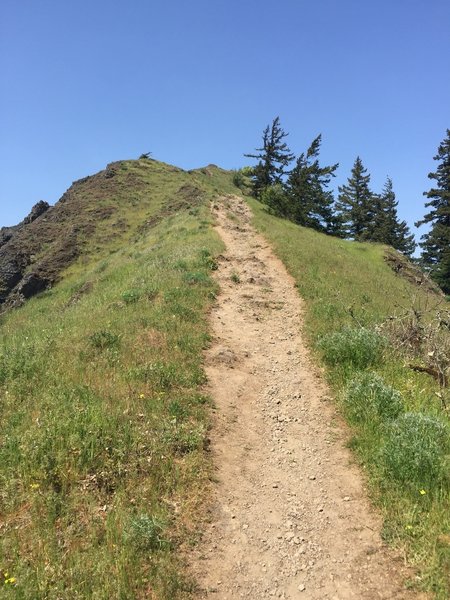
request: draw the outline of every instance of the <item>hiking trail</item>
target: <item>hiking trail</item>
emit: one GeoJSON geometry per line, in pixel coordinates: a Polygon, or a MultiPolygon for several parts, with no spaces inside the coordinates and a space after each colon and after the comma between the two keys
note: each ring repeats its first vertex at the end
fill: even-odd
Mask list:
{"type": "Polygon", "coordinates": [[[220,258],[216,277],[222,289],[211,315],[213,343],[206,356],[208,387],[216,405],[211,444],[217,480],[213,485],[213,501],[210,520],[193,558],[193,572],[200,586],[199,597],[219,600],[280,598],[287,600],[330,600],[417,599],[426,597],[404,589],[403,581],[408,572],[402,561],[383,545],[380,537],[381,521],[368,501],[362,476],[345,445],[348,435],[334,408],[319,370],[312,362],[301,336],[303,306],[292,279],[265,239],[251,227],[251,211],[240,197],[229,196],[215,200],[213,208],[217,230],[226,245],[226,251],[220,258]]]}

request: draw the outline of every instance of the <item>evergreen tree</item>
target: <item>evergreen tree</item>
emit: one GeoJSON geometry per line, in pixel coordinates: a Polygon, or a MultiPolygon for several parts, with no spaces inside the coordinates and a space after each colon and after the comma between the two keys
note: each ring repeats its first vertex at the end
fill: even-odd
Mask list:
{"type": "Polygon", "coordinates": [[[266,188],[277,183],[281,183],[287,167],[294,157],[287,145],[283,140],[288,135],[281,127],[279,117],[275,117],[271,125],[267,125],[263,133],[263,142],[262,147],[256,149],[256,154],[244,154],[244,156],[257,159],[258,163],[253,170],[253,192],[256,197],[259,197],[262,191],[266,188]]]}
{"type": "Polygon", "coordinates": [[[411,234],[406,221],[400,221],[398,216],[397,209],[398,204],[393,187],[392,181],[388,176],[381,195],[374,196],[374,219],[372,229],[370,236],[371,241],[387,244],[407,255],[411,255],[414,251],[416,247],[413,234],[411,234]]]}
{"type": "Polygon", "coordinates": [[[422,255],[422,261],[431,271],[431,275],[441,287],[445,293],[450,294],[450,130],[447,129],[445,138],[438,148],[438,153],[433,159],[440,162],[435,172],[429,173],[428,178],[436,181],[436,186],[423,194],[430,200],[424,206],[432,208],[416,226],[428,223],[432,226],[428,232],[420,238],[424,241],[420,244],[423,250],[422,255]]]}
{"type": "Polygon", "coordinates": [[[376,210],[375,203],[376,199],[369,186],[370,180],[370,176],[358,155],[355,161],[349,178],[347,184],[339,187],[339,196],[336,207],[342,226],[342,233],[344,237],[349,237],[359,240],[369,240],[374,234],[374,219],[376,210]]]}
{"type": "Polygon", "coordinates": [[[286,185],[291,215],[288,217],[298,224],[328,233],[333,233],[335,229],[335,222],[333,208],[334,200],[332,191],[326,189],[335,173],[338,164],[324,167],[320,167],[318,158],[321,144],[321,135],[318,135],[312,142],[306,153],[302,153],[297,159],[294,169],[290,173],[286,185]]]}

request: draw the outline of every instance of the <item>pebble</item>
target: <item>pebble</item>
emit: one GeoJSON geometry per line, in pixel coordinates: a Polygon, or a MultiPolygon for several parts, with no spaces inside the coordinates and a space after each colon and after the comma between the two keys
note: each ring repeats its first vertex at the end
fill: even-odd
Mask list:
{"type": "Polygon", "coordinates": [[[300,584],[298,587],[298,589],[301,593],[302,592],[306,590],[306,588],[304,584],[300,584]]]}

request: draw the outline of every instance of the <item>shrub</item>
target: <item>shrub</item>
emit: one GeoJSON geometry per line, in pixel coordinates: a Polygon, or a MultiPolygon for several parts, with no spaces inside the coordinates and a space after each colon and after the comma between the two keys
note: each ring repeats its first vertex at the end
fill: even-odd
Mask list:
{"type": "Polygon", "coordinates": [[[381,452],[382,465],[387,475],[396,480],[419,487],[426,485],[431,488],[442,481],[445,476],[445,465],[446,453],[449,449],[449,431],[445,424],[434,417],[419,413],[405,413],[388,426],[385,442],[381,452]]]}
{"type": "Polygon", "coordinates": [[[350,420],[361,423],[396,418],[402,411],[402,402],[401,395],[398,391],[387,385],[378,374],[365,372],[361,374],[350,382],[345,393],[344,400],[346,412],[350,420]]]}
{"type": "Polygon", "coordinates": [[[217,270],[218,268],[218,264],[214,257],[210,255],[212,254],[211,253],[208,248],[202,248],[200,252],[200,260],[199,262],[200,266],[204,266],[210,270],[217,270]]]}
{"type": "Polygon", "coordinates": [[[170,423],[166,425],[163,438],[166,445],[170,447],[172,452],[180,455],[184,455],[204,447],[205,441],[205,433],[204,428],[200,425],[193,425],[190,423],[178,423],[175,417],[170,423]]]}
{"type": "Polygon", "coordinates": [[[89,337],[89,341],[92,346],[97,349],[116,348],[120,345],[120,338],[119,336],[108,331],[103,330],[94,333],[89,337]]]}
{"type": "Polygon", "coordinates": [[[378,363],[381,359],[383,349],[385,345],[385,339],[379,334],[371,330],[364,328],[353,329],[351,328],[346,328],[341,331],[327,334],[321,338],[318,345],[323,353],[324,360],[331,365],[347,364],[359,369],[363,369],[378,363]]]}
{"type": "Polygon", "coordinates": [[[234,172],[232,181],[235,186],[245,191],[246,188],[250,186],[251,182],[251,177],[253,177],[254,171],[252,167],[247,166],[234,172]]]}
{"type": "Polygon", "coordinates": [[[137,289],[131,289],[122,293],[122,300],[127,304],[132,304],[136,302],[140,299],[141,295],[141,291],[137,289]]]}
{"type": "Polygon", "coordinates": [[[250,166],[245,166],[241,168],[240,171],[245,177],[253,177],[254,173],[254,167],[250,166]]]}
{"type": "Polygon", "coordinates": [[[142,514],[136,516],[131,519],[125,535],[133,544],[138,550],[144,551],[157,550],[162,548],[168,543],[163,537],[164,524],[163,521],[152,515],[142,514]]]}
{"type": "Polygon", "coordinates": [[[286,217],[290,216],[290,210],[288,198],[282,185],[280,184],[275,184],[264,189],[261,194],[260,197],[261,202],[267,206],[268,212],[277,216],[286,217]]]}
{"type": "Polygon", "coordinates": [[[239,188],[243,188],[246,184],[246,180],[244,176],[241,171],[238,171],[234,172],[232,180],[234,185],[239,188]]]}

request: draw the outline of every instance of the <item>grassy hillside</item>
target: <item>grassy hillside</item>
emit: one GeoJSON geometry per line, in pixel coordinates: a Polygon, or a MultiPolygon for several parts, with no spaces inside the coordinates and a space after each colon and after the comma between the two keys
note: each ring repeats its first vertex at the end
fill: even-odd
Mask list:
{"type": "Polygon", "coordinates": [[[419,588],[434,591],[437,598],[448,598],[450,594],[450,435],[448,412],[450,397],[448,388],[441,388],[436,379],[425,373],[412,370],[409,366],[437,366],[447,372],[450,359],[449,305],[443,296],[412,284],[392,270],[385,261],[386,248],[379,245],[356,243],[332,238],[269,215],[258,202],[248,199],[254,211],[254,223],[269,240],[296,280],[300,294],[306,302],[306,333],[319,359],[323,360],[329,380],[336,392],[340,408],[352,427],[352,445],[369,476],[371,492],[376,503],[381,507],[385,519],[384,538],[402,549],[410,562],[418,567],[418,577],[411,583],[419,588]],[[447,319],[447,326],[438,327],[438,319],[447,319]]]}
{"type": "MultiPolygon", "coordinates": [[[[202,394],[203,374],[200,354],[208,340],[205,316],[217,290],[209,275],[222,245],[210,227],[208,200],[220,184],[226,191],[230,177],[216,168],[190,174],[153,161],[127,161],[119,164],[117,194],[98,201],[114,207],[114,218],[98,222],[92,236],[85,240],[80,258],[63,274],[61,283],[1,318],[0,337],[0,465],[0,597],[32,599],[175,598],[188,594],[189,584],[180,573],[178,551],[196,534],[192,525],[202,500],[202,489],[210,474],[206,452],[209,400],[202,394]]],[[[93,214],[96,210],[95,188],[76,203],[70,219],[88,219],[78,213],[82,199],[93,214]]]]}
{"type": "MultiPolygon", "coordinates": [[[[211,400],[203,394],[202,350],[209,342],[206,314],[218,290],[210,276],[223,245],[212,228],[208,201],[219,194],[236,193],[231,174],[212,165],[190,172],[152,160],[113,162],[105,171],[75,183],[49,215],[32,223],[19,240],[30,257],[27,270],[47,273],[60,283],[0,317],[0,597],[29,600],[86,599],[171,599],[191,597],[192,584],[184,574],[182,557],[196,540],[211,468],[207,451],[211,400]]],[[[440,444],[439,424],[447,422],[442,406],[445,393],[429,375],[406,368],[407,354],[394,353],[382,340],[396,332],[397,319],[374,331],[389,315],[409,313],[412,297],[415,311],[429,314],[418,324],[430,323],[444,300],[417,287],[395,274],[384,261],[382,247],[339,241],[269,216],[251,199],[256,225],[264,232],[295,278],[307,306],[306,325],[311,345],[328,364],[328,375],[354,431],[353,445],[370,476],[372,494],[386,517],[385,537],[404,548],[406,556],[420,568],[419,588],[434,589],[438,598],[445,598],[449,566],[448,479],[442,457],[449,450],[440,444]],[[423,478],[414,465],[406,471],[386,459],[389,454],[403,458],[408,449],[395,447],[395,440],[400,438],[397,419],[408,412],[424,414],[438,430],[417,426],[416,438],[428,440],[423,478]],[[363,331],[356,365],[351,346],[355,332],[363,331]],[[361,379],[361,374],[377,372],[384,384],[361,379]],[[374,403],[380,388],[386,414],[374,403]],[[344,338],[328,337],[344,329],[344,338]]]]}

